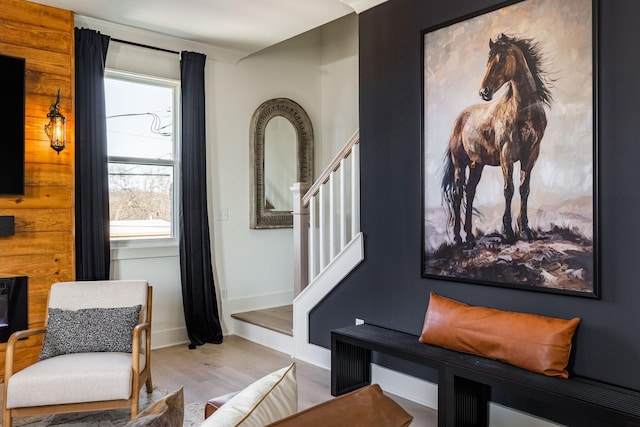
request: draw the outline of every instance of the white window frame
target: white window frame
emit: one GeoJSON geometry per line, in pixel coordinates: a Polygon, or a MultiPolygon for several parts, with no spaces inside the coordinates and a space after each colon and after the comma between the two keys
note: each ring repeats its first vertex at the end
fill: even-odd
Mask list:
{"type": "Polygon", "coordinates": [[[163,238],[110,238],[110,244],[112,248],[133,248],[178,246],[179,240],[179,224],[180,176],[181,159],[180,146],[181,129],[180,124],[180,113],[181,109],[180,98],[180,80],[164,78],[131,72],[106,68],[104,78],[110,78],[133,82],[148,83],[173,89],[173,106],[172,110],[173,116],[173,160],[149,159],[134,157],[108,156],[108,163],[173,166],[173,194],[172,207],[173,213],[171,221],[171,237],[163,238]]]}

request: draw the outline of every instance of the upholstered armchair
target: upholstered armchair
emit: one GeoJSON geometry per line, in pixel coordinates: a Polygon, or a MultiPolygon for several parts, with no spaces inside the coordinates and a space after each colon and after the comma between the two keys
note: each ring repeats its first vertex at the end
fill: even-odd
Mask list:
{"type": "Polygon", "coordinates": [[[48,414],[130,408],[132,418],[138,414],[140,389],[144,383],[149,394],[152,390],[150,359],[150,344],[152,301],[152,287],[145,281],[112,281],[63,282],[54,284],[50,291],[45,327],[15,332],[7,343],[5,365],[3,427],[12,427],[12,418],[48,414]],[[20,347],[19,340],[44,333],[42,351],[37,362],[17,372],[13,372],[14,358],[20,347]]]}

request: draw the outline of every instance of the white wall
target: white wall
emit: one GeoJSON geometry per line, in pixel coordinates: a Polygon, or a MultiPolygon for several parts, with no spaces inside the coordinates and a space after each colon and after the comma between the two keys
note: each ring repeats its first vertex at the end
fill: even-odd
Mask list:
{"type": "Polygon", "coordinates": [[[358,127],[358,116],[357,16],[351,15],[299,36],[246,58],[236,65],[217,62],[210,64],[208,87],[213,88],[207,101],[208,117],[213,117],[208,137],[209,145],[210,189],[212,209],[224,208],[229,210],[229,221],[214,221],[214,255],[218,281],[223,297],[222,311],[225,317],[234,312],[291,303],[293,298],[293,247],[291,229],[253,230],[249,228],[249,181],[250,173],[249,152],[250,119],[257,107],[266,100],[278,97],[291,98],[303,107],[311,119],[314,129],[316,174],[320,173],[358,127]]]}
{"type": "Polygon", "coordinates": [[[177,245],[165,247],[112,249],[111,272],[111,279],[138,279],[147,280],[153,287],[152,342],[153,349],[188,342],[188,337],[186,332],[182,302],[178,249],[177,245]]]}
{"type": "Polygon", "coordinates": [[[223,299],[222,311],[226,315],[234,312],[272,306],[276,304],[290,304],[293,298],[293,257],[291,229],[250,229],[250,120],[256,108],[268,99],[282,97],[291,98],[304,108],[314,124],[320,121],[319,32],[310,32],[248,57],[236,64],[208,61],[207,83],[208,153],[210,207],[213,213],[220,208],[228,209],[228,221],[213,221],[213,248],[217,277],[223,299]]]}
{"type": "Polygon", "coordinates": [[[321,37],[321,58],[320,73],[322,103],[321,104],[321,120],[317,125],[321,130],[319,143],[316,147],[316,175],[320,174],[359,127],[359,90],[358,19],[357,15],[352,14],[328,24],[319,29],[321,37]]]}
{"type": "MultiPolygon", "coordinates": [[[[293,297],[293,247],[291,229],[269,230],[253,230],[249,228],[250,191],[249,134],[250,120],[256,108],[266,100],[278,97],[291,98],[305,109],[314,125],[316,174],[319,174],[358,127],[358,61],[357,16],[350,15],[250,56],[235,64],[208,58],[206,66],[206,97],[209,216],[216,283],[225,333],[231,333],[229,315],[235,312],[292,303],[293,297]],[[217,209],[228,209],[228,221],[215,221],[217,209]]],[[[187,341],[182,306],[178,250],[176,243],[167,246],[123,248],[112,250],[112,279],[144,278],[154,284],[153,347],[159,347],[187,341]]],[[[176,55],[111,42],[106,67],[175,79],[179,79],[179,59],[176,55]]],[[[92,28],[114,37],[136,42],[131,36],[140,32],[93,20],[75,24],[92,28]]],[[[141,42],[163,47],[162,39],[155,36],[141,42]]],[[[177,42],[172,37],[171,45],[174,50],[177,42]]]]}

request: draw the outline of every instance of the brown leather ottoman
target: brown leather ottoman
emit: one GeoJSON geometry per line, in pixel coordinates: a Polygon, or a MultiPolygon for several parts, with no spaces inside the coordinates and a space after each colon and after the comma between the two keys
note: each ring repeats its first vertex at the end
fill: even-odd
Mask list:
{"type": "Polygon", "coordinates": [[[210,399],[206,404],[204,410],[204,418],[207,418],[223,405],[227,402],[239,392],[233,392],[228,394],[210,399]]]}

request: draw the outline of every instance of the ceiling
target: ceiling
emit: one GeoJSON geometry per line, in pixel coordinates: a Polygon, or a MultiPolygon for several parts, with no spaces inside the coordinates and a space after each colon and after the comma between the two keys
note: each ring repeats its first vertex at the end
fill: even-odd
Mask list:
{"type": "Polygon", "coordinates": [[[146,30],[232,51],[239,57],[243,57],[354,12],[359,13],[387,0],[179,0],[31,0],[37,3],[74,11],[78,15],[89,18],[146,30]]]}

